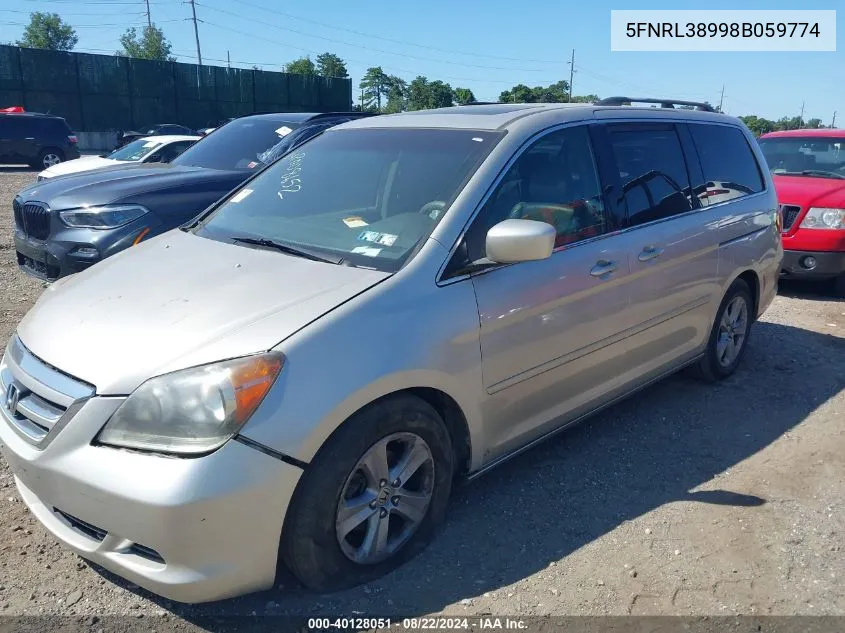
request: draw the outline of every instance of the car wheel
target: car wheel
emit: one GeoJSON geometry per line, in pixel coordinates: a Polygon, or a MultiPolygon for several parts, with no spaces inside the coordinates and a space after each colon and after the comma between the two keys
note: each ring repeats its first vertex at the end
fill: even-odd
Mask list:
{"type": "Polygon", "coordinates": [[[46,148],[39,153],[39,167],[46,169],[62,162],[64,158],[63,154],[60,150],[53,148],[46,148]]]}
{"type": "Polygon", "coordinates": [[[306,468],[286,515],[280,549],[280,561],[308,588],[321,592],[330,592],[358,585],[383,575],[416,555],[429,543],[445,516],[453,474],[451,441],[443,420],[429,404],[411,394],[384,398],[357,413],[336,431],[306,468]]]}
{"type": "Polygon", "coordinates": [[[693,369],[698,377],[710,382],[721,380],[733,374],[739,364],[746,349],[752,323],[753,303],[750,290],[745,280],[737,279],[729,288],[719,308],[703,357],[693,369]]]}

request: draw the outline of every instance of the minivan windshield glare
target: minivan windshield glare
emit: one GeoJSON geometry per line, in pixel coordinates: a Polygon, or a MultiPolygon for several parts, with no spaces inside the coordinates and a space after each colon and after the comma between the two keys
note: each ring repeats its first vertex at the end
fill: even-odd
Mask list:
{"type": "Polygon", "coordinates": [[[822,178],[845,179],[845,138],[835,137],[776,137],[759,139],[759,143],[771,172],[776,175],[789,175],[822,178]]]}
{"type": "Polygon", "coordinates": [[[197,142],[173,160],[171,164],[222,170],[249,170],[264,166],[258,158],[261,154],[279,142],[300,124],[296,122],[287,122],[276,119],[256,118],[245,118],[232,121],[197,142]]]}
{"type": "Polygon", "coordinates": [[[260,240],[313,254],[322,254],[325,259],[391,272],[398,270],[441,220],[451,202],[502,136],[501,132],[448,129],[366,129],[331,129],[300,146],[277,161],[226,199],[193,229],[196,234],[213,239],[244,244],[245,237],[255,244],[260,240]]]}

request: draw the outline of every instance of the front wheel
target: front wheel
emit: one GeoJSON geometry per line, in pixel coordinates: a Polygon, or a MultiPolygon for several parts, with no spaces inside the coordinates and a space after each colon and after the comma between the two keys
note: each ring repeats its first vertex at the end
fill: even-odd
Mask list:
{"type": "Polygon", "coordinates": [[[713,382],[724,379],[734,373],[744,355],[753,319],[752,315],[753,305],[750,289],[745,281],[737,279],[729,288],[719,308],[703,357],[694,368],[696,374],[705,381],[713,382]]]}
{"type": "Polygon", "coordinates": [[[431,406],[415,396],[402,395],[377,402],[356,414],[340,427],[320,450],[303,475],[287,513],[281,541],[281,559],[292,573],[307,587],[322,592],[345,589],[382,576],[418,553],[426,546],[445,517],[453,473],[451,441],[443,421],[431,406]]]}

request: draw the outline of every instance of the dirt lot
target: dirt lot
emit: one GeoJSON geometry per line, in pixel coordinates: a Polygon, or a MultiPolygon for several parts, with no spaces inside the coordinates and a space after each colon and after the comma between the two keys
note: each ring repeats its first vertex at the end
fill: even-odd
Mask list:
{"type": "MultiPolygon", "coordinates": [[[[279,589],[226,602],[192,607],[168,603],[93,567],[63,549],[32,519],[19,499],[8,467],[0,463],[0,614],[150,615],[179,628],[208,615],[267,613],[312,615],[531,614],[845,614],[845,337],[845,303],[818,293],[816,288],[787,287],[754,330],[743,367],[730,381],[708,387],[685,377],[671,378],[456,492],[444,532],[424,554],[390,576],[368,586],[330,596],[310,595],[285,578],[279,589]]],[[[43,287],[25,276],[14,266],[10,201],[15,192],[34,178],[33,172],[8,170],[0,175],[0,338],[4,343],[43,287]]]]}

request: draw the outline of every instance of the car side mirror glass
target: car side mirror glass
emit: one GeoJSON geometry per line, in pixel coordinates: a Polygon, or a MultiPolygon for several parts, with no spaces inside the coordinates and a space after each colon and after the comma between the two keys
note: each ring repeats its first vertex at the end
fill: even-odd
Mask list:
{"type": "Polygon", "coordinates": [[[545,222],[523,219],[507,219],[493,226],[488,232],[486,238],[486,255],[489,260],[496,263],[515,263],[547,259],[553,253],[556,236],[556,231],[554,227],[545,222]]]}

